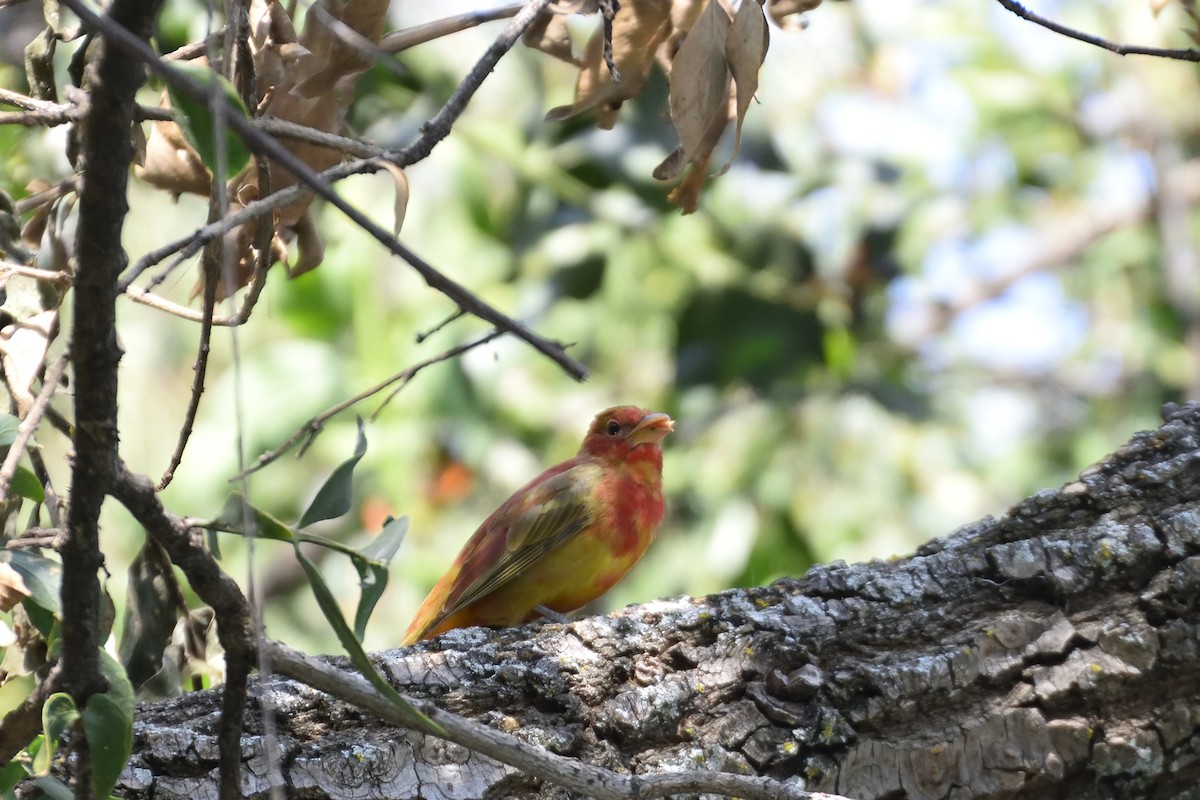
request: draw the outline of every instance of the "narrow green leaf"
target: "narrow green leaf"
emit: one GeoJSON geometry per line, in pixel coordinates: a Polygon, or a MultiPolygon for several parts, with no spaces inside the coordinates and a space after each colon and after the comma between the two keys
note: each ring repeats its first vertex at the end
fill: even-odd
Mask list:
{"type": "Polygon", "coordinates": [[[354,469],[365,453],[367,448],[363,419],[359,417],[357,421],[357,442],[353,456],[338,466],[322,486],[302,516],[297,526],[301,528],[317,522],[342,516],[350,510],[353,501],[352,478],[354,469]]]}
{"type": "Polygon", "coordinates": [[[352,562],[360,577],[360,598],[355,616],[354,631],[359,642],[363,639],[368,621],[378,601],[386,588],[388,577],[388,565],[400,546],[409,527],[408,516],[399,519],[389,518],[382,531],[369,543],[358,551],[361,557],[352,557],[352,562]]]}
{"type": "Polygon", "coordinates": [[[355,666],[380,693],[427,731],[440,735],[446,734],[442,728],[423,714],[393,688],[377,671],[356,637],[347,624],[332,593],[323,579],[317,566],[296,546],[295,553],[305,572],[319,606],[355,666]]]}
{"type": "Polygon", "coordinates": [[[17,495],[39,503],[45,500],[44,488],[41,483],[31,470],[22,466],[18,466],[10,484],[10,490],[17,495]]]}
{"type": "Polygon", "coordinates": [[[23,550],[0,550],[0,562],[7,562],[21,577],[30,593],[30,600],[38,606],[56,615],[61,613],[60,597],[61,587],[61,564],[38,554],[23,550]]]}
{"type": "MultiPolygon", "coordinates": [[[[205,164],[212,171],[216,173],[217,135],[214,129],[214,118],[207,98],[198,100],[168,85],[168,91],[176,121],[205,164]]],[[[208,66],[188,63],[175,63],[174,68],[186,74],[211,92],[215,86],[225,99],[226,113],[238,113],[243,118],[248,118],[248,113],[236,91],[228,81],[208,66]]],[[[250,158],[250,153],[242,139],[226,125],[222,132],[225,147],[226,173],[221,179],[228,180],[244,167],[250,158]]]]}
{"type": "Polygon", "coordinates": [[[107,692],[90,696],[82,713],[84,731],[92,755],[92,784],[94,795],[101,798],[108,797],[132,751],[133,739],[132,735],[134,708],[133,689],[121,665],[102,648],[100,654],[101,672],[110,684],[107,692]]]}
{"type": "Polygon", "coordinates": [[[217,517],[210,521],[198,523],[198,527],[208,529],[273,540],[293,542],[296,537],[296,532],[288,526],[266,512],[254,507],[239,492],[234,492],[229,497],[217,517]],[[251,527],[247,531],[247,521],[251,527]]]}

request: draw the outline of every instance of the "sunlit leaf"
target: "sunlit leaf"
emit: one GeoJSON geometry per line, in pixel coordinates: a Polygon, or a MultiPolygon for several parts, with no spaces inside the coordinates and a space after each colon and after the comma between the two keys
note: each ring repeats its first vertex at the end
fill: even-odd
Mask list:
{"type": "Polygon", "coordinates": [[[363,557],[351,559],[360,578],[360,600],[355,614],[354,631],[356,637],[360,642],[363,638],[368,621],[378,601],[386,588],[388,577],[388,564],[398,550],[409,528],[408,516],[397,519],[389,519],[385,524],[382,531],[370,543],[359,550],[363,557]]]}
{"type": "Polygon", "coordinates": [[[31,675],[14,675],[6,678],[0,686],[0,718],[22,704],[36,686],[36,679],[31,675]]]}
{"type": "Polygon", "coordinates": [[[33,761],[33,774],[42,775],[48,774],[57,745],[64,734],[79,718],[78,710],[72,696],[64,692],[58,692],[49,696],[43,706],[42,713],[43,730],[46,738],[44,746],[39,750],[33,761]]]}
{"type": "Polygon", "coordinates": [[[8,447],[14,443],[20,422],[18,418],[10,414],[0,414],[0,447],[8,447]]]}
{"type": "Polygon", "coordinates": [[[342,516],[351,509],[353,498],[352,478],[354,468],[366,452],[367,446],[363,420],[359,417],[358,422],[356,447],[352,457],[338,466],[318,491],[315,497],[303,514],[297,526],[302,528],[317,522],[342,516]]]}

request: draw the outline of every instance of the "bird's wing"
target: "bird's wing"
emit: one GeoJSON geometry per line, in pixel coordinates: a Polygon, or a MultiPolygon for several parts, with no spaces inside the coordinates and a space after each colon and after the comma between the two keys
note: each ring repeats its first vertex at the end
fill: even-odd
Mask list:
{"type": "Polygon", "coordinates": [[[465,547],[461,556],[462,564],[444,607],[426,626],[426,631],[435,628],[450,616],[503,586],[530,566],[572,538],[592,522],[594,515],[588,500],[588,471],[592,465],[578,464],[541,481],[535,481],[505,502],[480,528],[465,547]]]}

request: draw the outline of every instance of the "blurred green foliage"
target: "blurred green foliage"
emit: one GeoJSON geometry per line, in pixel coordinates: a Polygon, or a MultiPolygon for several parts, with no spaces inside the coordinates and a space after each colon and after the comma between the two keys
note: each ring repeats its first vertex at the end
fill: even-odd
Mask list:
{"type": "MultiPolygon", "coordinates": [[[[509,337],[422,372],[382,409],[382,395],[355,409],[370,418],[352,522],[321,529],[357,544],[390,513],[413,521],[365,642],[370,649],[390,645],[463,541],[495,506],[543,467],[572,455],[593,413],[627,401],[668,412],[679,421],[665,454],[669,520],[646,560],[602,603],[605,608],[681,593],[698,594],[800,574],[815,561],[888,557],[1059,483],[1155,421],[1161,402],[1188,398],[1200,381],[1197,318],[1168,288],[1170,264],[1150,202],[1172,168],[1196,158],[1200,117],[1195,66],[1152,59],[1123,59],[1034,27],[992,7],[873,0],[820,6],[804,31],[775,30],[741,153],[729,173],[711,180],[698,214],[679,216],[649,173],[671,148],[661,80],[625,108],[614,131],[541,121],[546,108],[571,100],[571,68],[521,49],[504,59],[447,141],[408,172],[412,194],[402,239],[437,267],[549,338],[562,340],[594,373],[583,385],[509,337]],[[1090,237],[1077,231],[1128,206],[1127,219],[1090,237]]],[[[277,267],[249,326],[219,333],[196,433],[164,502],[181,515],[215,515],[239,466],[238,436],[252,461],[329,405],[487,329],[464,318],[418,342],[456,309],[337,213],[323,208],[319,221],[329,247],[323,266],[293,281],[277,267]]],[[[127,302],[122,307],[122,453],[134,468],[156,476],[167,464],[185,408],[198,327],[127,302]]],[[[415,48],[402,56],[403,75],[379,68],[366,75],[352,121],[366,137],[389,146],[407,143],[496,34],[495,24],[415,48]]],[[[294,519],[356,439],[353,411],[331,421],[302,460],[285,457],[248,480],[253,502],[281,518],[294,519]]],[[[270,635],[316,650],[335,647],[287,547],[260,541],[253,552],[270,635]]],[[[1104,14],[1073,0],[1055,13],[1102,36],[1182,46],[1181,19],[1170,5],[1155,21],[1144,4],[1103,1],[1104,14]]],[[[18,197],[31,177],[65,178],[61,130],[28,132],[0,125],[1,187],[18,197]]],[[[127,250],[136,255],[204,222],[203,204],[191,199],[170,206],[155,190],[132,182],[127,250]]],[[[389,226],[393,188],[383,175],[347,179],[342,194],[389,226]]],[[[109,507],[104,524],[110,571],[133,559],[142,536],[118,508],[109,507]]],[[[332,558],[321,566],[350,614],[358,578],[351,566],[332,558]]],[[[395,26],[423,21],[459,6],[397,4],[395,26]]],[[[197,36],[187,15],[174,12],[163,22],[176,44],[197,36]]],[[[186,303],[195,270],[170,277],[163,293],[186,303]]],[[[233,575],[245,576],[247,551],[231,541],[223,556],[233,575]]],[[[48,460],[66,446],[46,432],[48,460]]],[[[7,67],[0,84],[18,84],[7,67]]]]}

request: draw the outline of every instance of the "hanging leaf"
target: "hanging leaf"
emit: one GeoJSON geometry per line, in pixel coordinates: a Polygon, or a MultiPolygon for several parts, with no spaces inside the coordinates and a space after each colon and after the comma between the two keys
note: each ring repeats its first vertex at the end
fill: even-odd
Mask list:
{"type": "Polygon", "coordinates": [[[18,496],[40,503],[45,501],[44,487],[31,470],[22,466],[18,466],[10,484],[10,491],[18,496]]]}
{"type": "Polygon", "coordinates": [[[317,522],[342,516],[351,509],[353,497],[352,484],[353,470],[366,452],[367,446],[362,417],[357,420],[357,442],[353,456],[338,466],[318,491],[316,496],[303,514],[297,527],[302,528],[317,522]]]}
{"type": "Polygon", "coordinates": [[[20,422],[18,418],[10,414],[0,414],[0,447],[6,448],[12,445],[16,438],[20,422]]]}
{"type": "Polygon", "coordinates": [[[763,9],[756,0],[743,0],[734,17],[725,41],[725,56],[736,90],[736,117],[735,140],[729,162],[730,164],[740,148],[744,119],[758,86],[759,70],[765,59],[769,43],[769,32],[763,9]]]}
{"type": "MultiPolygon", "coordinates": [[[[175,119],[188,141],[200,156],[204,164],[215,173],[217,165],[217,133],[214,128],[216,121],[207,98],[199,100],[168,85],[168,92],[174,112],[175,119]]],[[[184,62],[175,64],[174,68],[183,73],[210,92],[217,91],[223,96],[226,113],[239,113],[244,119],[249,116],[237,92],[232,85],[209,66],[184,62]]],[[[233,178],[250,160],[250,152],[242,140],[226,124],[221,126],[220,134],[224,143],[225,165],[224,179],[233,178]]]]}
{"type": "Polygon", "coordinates": [[[706,8],[688,34],[671,64],[670,89],[670,113],[688,161],[693,162],[704,155],[706,135],[716,116],[725,113],[725,99],[728,93],[729,75],[725,53],[726,38],[731,21],[718,0],[709,0],[706,8]]]}
{"type": "Polygon", "coordinates": [[[123,617],[122,633],[118,647],[118,655],[132,685],[139,688],[162,669],[164,652],[169,644],[179,618],[187,612],[179,605],[176,593],[171,585],[174,577],[163,574],[164,568],[169,569],[153,551],[156,546],[148,538],[128,569],[126,601],[123,617]]]}

